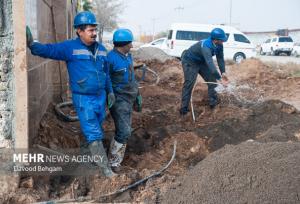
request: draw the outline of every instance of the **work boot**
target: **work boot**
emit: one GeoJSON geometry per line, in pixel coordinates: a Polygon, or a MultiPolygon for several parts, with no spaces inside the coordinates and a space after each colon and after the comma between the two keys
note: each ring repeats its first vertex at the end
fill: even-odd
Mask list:
{"type": "Polygon", "coordinates": [[[220,104],[220,99],[217,98],[214,102],[209,104],[210,109],[212,110],[216,108],[216,106],[220,104]]]}
{"type": "Polygon", "coordinates": [[[89,149],[89,145],[86,140],[82,140],[81,142],[80,140],[80,154],[83,155],[90,155],[90,153],[91,153],[89,149]]]}
{"type": "Polygon", "coordinates": [[[124,158],[126,148],[126,144],[123,144],[118,142],[114,139],[113,138],[110,147],[109,158],[109,162],[111,166],[114,170],[118,171],[124,158]]]}
{"type": "Polygon", "coordinates": [[[216,104],[213,104],[209,105],[209,106],[211,110],[216,109],[214,108],[218,105],[216,104]]]}
{"type": "Polygon", "coordinates": [[[189,113],[189,109],[185,107],[181,107],[183,108],[180,108],[179,113],[180,111],[180,116],[184,116],[187,115],[188,111],[189,113]]]}
{"type": "Polygon", "coordinates": [[[108,159],[102,142],[100,141],[95,141],[91,143],[90,142],[89,147],[90,151],[93,157],[94,156],[98,156],[103,159],[102,160],[102,161],[100,160],[96,162],[95,162],[97,166],[99,166],[101,171],[104,176],[108,177],[112,177],[116,175],[111,169],[108,163],[108,159]]]}

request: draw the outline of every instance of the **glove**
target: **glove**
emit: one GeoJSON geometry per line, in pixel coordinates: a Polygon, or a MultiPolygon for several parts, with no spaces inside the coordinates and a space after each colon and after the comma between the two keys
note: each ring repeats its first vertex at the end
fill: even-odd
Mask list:
{"type": "Polygon", "coordinates": [[[140,94],[136,97],[137,111],[137,112],[141,112],[142,110],[142,97],[140,94]]]}
{"type": "Polygon", "coordinates": [[[109,93],[108,96],[108,107],[109,109],[114,105],[116,98],[115,100],[115,96],[114,93],[109,93]]]}
{"type": "Polygon", "coordinates": [[[30,48],[33,43],[33,37],[30,29],[27,25],[26,28],[26,39],[27,47],[29,47],[30,48]]]}

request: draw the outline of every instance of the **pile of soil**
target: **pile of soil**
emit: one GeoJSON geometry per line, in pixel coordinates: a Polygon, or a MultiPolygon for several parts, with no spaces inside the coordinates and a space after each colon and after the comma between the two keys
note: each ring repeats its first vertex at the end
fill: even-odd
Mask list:
{"type": "Polygon", "coordinates": [[[208,156],[184,176],[179,179],[176,185],[168,191],[162,199],[162,203],[229,203],[300,203],[300,162],[300,143],[269,143],[245,142],[239,145],[227,145],[220,150],[212,153],[208,156]]]}
{"type": "Polygon", "coordinates": [[[292,106],[277,100],[269,100],[271,101],[266,101],[249,108],[249,112],[247,112],[247,117],[243,118],[233,118],[224,120],[213,124],[198,128],[195,128],[195,132],[202,137],[208,138],[208,144],[210,152],[216,151],[227,144],[238,144],[249,139],[256,140],[262,142],[279,142],[298,141],[299,139],[297,135],[300,133],[300,113],[292,106]]]}
{"type": "Polygon", "coordinates": [[[144,61],[153,60],[157,60],[163,63],[168,60],[170,60],[174,58],[170,56],[165,53],[165,52],[158,48],[150,47],[142,47],[144,48],[140,48],[137,50],[132,52],[133,56],[135,60],[140,60],[144,61]]]}
{"type": "Polygon", "coordinates": [[[256,59],[244,60],[241,64],[234,65],[228,69],[228,75],[231,81],[233,81],[238,85],[254,87],[257,94],[261,95],[265,99],[275,99],[282,100],[288,103],[293,105],[300,110],[300,77],[294,74],[300,71],[300,65],[291,64],[279,65],[265,64],[259,60],[256,59]]]}

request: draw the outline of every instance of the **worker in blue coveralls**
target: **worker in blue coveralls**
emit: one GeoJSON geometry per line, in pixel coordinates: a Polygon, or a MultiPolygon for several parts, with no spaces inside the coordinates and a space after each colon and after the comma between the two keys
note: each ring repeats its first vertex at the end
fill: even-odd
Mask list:
{"type": "MultiPolygon", "coordinates": [[[[228,83],[228,79],[225,73],[225,66],[223,50],[223,42],[227,42],[227,37],[224,31],[220,28],[215,28],[211,31],[210,38],[202,40],[193,45],[187,50],[182,54],[182,64],[184,75],[184,82],[182,92],[182,98],[180,112],[182,116],[186,115],[189,111],[189,105],[191,97],[193,87],[196,81],[198,73],[199,73],[206,82],[217,82],[221,83],[226,86],[228,83]],[[213,61],[213,57],[215,54],[220,72],[217,69],[213,61]]],[[[215,84],[207,83],[208,89],[209,105],[212,110],[218,103],[218,98],[215,89],[217,85],[215,84]]]]}
{"type": "Polygon", "coordinates": [[[115,126],[115,136],[111,142],[109,156],[109,161],[112,168],[115,172],[121,171],[120,165],[123,160],[126,148],[127,141],[131,134],[132,114],[133,109],[133,105],[136,105],[138,113],[142,111],[142,97],[139,93],[138,88],[138,84],[135,78],[132,55],[129,53],[132,46],[133,36],[132,32],[128,29],[117,29],[113,35],[113,39],[114,49],[108,53],[109,72],[116,100],[112,107],[110,108],[110,112],[113,118],[115,126]]]}
{"type": "Polygon", "coordinates": [[[106,98],[108,101],[108,106],[111,107],[115,101],[111,81],[108,73],[107,60],[107,53],[105,47],[96,41],[98,24],[93,13],[85,11],[77,14],[74,19],[74,27],[78,37],[74,39],[64,41],[59,43],[49,44],[42,44],[37,42],[33,42],[33,38],[29,27],[26,27],[27,46],[30,48],[32,54],[42,57],[58,60],[62,60],[66,62],[69,75],[70,86],[72,93],[73,104],[79,118],[81,128],[89,147],[92,156],[97,156],[103,159],[99,159],[95,162],[104,176],[111,177],[115,175],[112,171],[102,142],[104,135],[102,127],[102,124],[105,118],[105,114],[106,98]]]}

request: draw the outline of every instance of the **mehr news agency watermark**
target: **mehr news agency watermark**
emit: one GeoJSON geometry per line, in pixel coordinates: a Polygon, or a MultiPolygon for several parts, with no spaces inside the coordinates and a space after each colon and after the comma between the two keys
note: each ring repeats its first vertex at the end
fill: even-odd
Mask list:
{"type": "MultiPolygon", "coordinates": [[[[2,164],[10,164],[9,171],[11,172],[9,173],[20,172],[27,174],[52,174],[54,173],[64,175],[70,175],[74,173],[77,167],[81,167],[80,173],[87,173],[86,170],[97,169],[96,163],[103,162],[104,156],[100,155],[81,154],[67,153],[52,154],[37,152],[26,153],[19,150],[18,152],[12,152],[8,153],[0,152],[0,159],[2,164]]],[[[7,166],[6,168],[0,165],[0,171],[7,171],[7,166]]]]}

